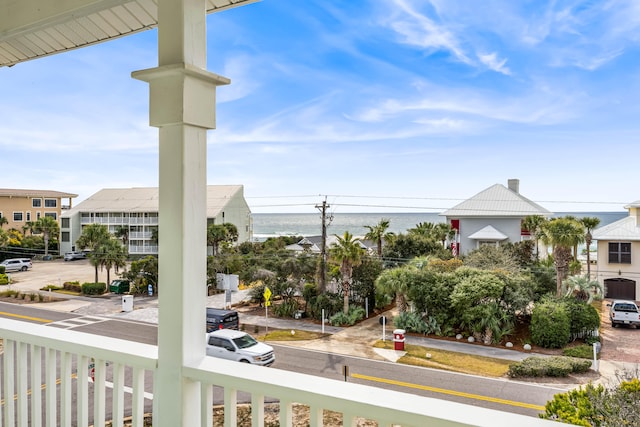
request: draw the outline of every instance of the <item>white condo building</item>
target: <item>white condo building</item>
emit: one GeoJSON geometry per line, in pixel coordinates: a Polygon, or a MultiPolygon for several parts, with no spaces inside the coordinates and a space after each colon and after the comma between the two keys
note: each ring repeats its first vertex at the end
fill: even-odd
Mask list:
{"type": "MultiPolygon", "coordinates": [[[[108,226],[109,232],[115,235],[120,228],[125,227],[127,234],[128,250],[131,255],[156,255],[158,251],[157,232],[159,223],[158,204],[159,191],[157,187],[140,187],[138,188],[122,188],[102,189],[79,204],[61,215],[61,234],[60,253],[76,250],[75,243],[82,233],[82,227],[94,223],[99,223],[108,226]]],[[[250,241],[253,234],[253,228],[250,209],[244,198],[242,185],[207,185],[207,225],[229,223],[236,225],[238,232],[238,242],[250,241]]]]}

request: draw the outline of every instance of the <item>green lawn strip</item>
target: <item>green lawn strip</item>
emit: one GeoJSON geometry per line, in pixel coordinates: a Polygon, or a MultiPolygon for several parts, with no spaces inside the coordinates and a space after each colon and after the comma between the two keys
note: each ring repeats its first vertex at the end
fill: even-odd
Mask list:
{"type": "Polygon", "coordinates": [[[294,330],[276,330],[270,331],[265,335],[261,335],[258,339],[261,341],[293,341],[312,340],[322,338],[330,334],[324,334],[317,332],[306,331],[293,329],[294,330]]]}
{"type": "MultiPolygon", "coordinates": [[[[407,353],[396,362],[410,365],[428,367],[456,372],[480,375],[482,376],[499,377],[504,377],[513,361],[473,355],[413,345],[405,345],[404,349],[407,353]]],[[[382,341],[380,340],[375,343],[375,347],[379,348],[394,349],[394,343],[389,341],[382,341]]]]}

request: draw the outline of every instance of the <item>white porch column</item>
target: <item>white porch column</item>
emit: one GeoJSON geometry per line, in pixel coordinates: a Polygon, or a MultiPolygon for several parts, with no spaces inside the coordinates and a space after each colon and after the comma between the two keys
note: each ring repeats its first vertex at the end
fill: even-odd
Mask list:
{"type": "Polygon", "coordinates": [[[159,427],[200,426],[200,386],[182,378],[183,364],[204,358],[206,284],[206,131],[215,127],[215,86],[230,83],[227,79],[206,71],[206,23],[205,0],[158,0],[158,39],[159,67],[132,73],[133,77],[150,83],[150,124],[159,128],[159,284],[158,367],[154,385],[154,414],[153,425],[159,427]]]}

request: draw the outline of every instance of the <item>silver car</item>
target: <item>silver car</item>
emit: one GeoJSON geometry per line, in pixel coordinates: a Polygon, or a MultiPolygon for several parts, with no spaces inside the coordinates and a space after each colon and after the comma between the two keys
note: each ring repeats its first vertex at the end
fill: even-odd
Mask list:
{"type": "Polygon", "coordinates": [[[16,258],[14,259],[7,259],[1,262],[0,265],[5,266],[5,272],[23,271],[27,271],[28,269],[32,268],[32,263],[31,259],[27,258],[16,258]]]}
{"type": "Polygon", "coordinates": [[[274,351],[272,347],[264,343],[258,341],[247,333],[241,331],[230,329],[220,329],[206,334],[206,352],[208,356],[217,357],[225,359],[264,366],[269,366],[274,363],[275,359],[274,351]]]}
{"type": "Polygon", "coordinates": [[[64,254],[64,261],[70,261],[80,259],[86,259],[86,257],[87,257],[85,252],[68,252],[64,254]]]}

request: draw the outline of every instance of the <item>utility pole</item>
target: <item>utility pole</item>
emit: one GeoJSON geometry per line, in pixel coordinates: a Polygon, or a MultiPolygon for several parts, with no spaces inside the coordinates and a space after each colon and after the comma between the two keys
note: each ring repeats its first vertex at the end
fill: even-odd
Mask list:
{"type": "MultiPolygon", "coordinates": [[[[327,259],[326,246],[326,242],[327,234],[326,236],[327,222],[327,215],[326,210],[331,206],[327,205],[326,197],[325,195],[325,199],[322,203],[322,205],[316,205],[316,209],[320,209],[321,213],[322,226],[321,249],[321,258],[319,280],[319,293],[324,293],[326,290],[326,263],[327,259]]],[[[333,219],[331,218],[333,217],[329,218],[329,222],[333,219]]]]}

